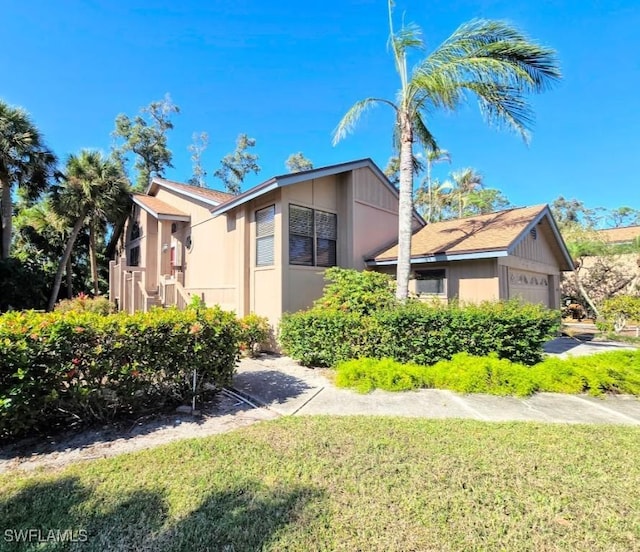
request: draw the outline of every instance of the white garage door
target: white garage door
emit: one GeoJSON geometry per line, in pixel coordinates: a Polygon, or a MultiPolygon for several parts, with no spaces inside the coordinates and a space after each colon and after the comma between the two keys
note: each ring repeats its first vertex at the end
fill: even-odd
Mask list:
{"type": "Polygon", "coordinates": [[[509,271],[509,298],[519,297],[527,302],[534,303],[539,303],[549,307],[549,301],[550,297],[549,288],[549,278],[547,274],[511,269],[509,271]]]}

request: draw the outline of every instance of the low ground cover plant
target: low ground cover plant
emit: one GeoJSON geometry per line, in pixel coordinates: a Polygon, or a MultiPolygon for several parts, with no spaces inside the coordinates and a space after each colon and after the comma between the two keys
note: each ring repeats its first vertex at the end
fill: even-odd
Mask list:
{"type": "Polygon", "coordinates": [[[8,313],[0,317],[0,438],[11,438],[30,433],[47,431],[54,428],[108,421],[121,415],[157,411],[192,397],[192,372],[196,369],[200,385],[206,381],[222,386],[230,382],[239,352],[240,328],[235,316],[218,308],[190,308],[183,311],[172,309],[156,309],[146,313],[122,313],[105,315],[92,312],[72,310],[68,312],[38,313],[30,311],[8,313]]]}
{"type": "Polygon", "coordinates": [[[581,393],[600,395],[607,393],[623,393],[640,395],[640,350],[622,350],[581,357],[570,357],[566,358],[548,357],[536,365],[528,366],[492,355],[480,357],[462,353],[455,354],[450,360],[444,360],[430,366],[423,366],[411,363],[406,364],[390,359],[363,358],[341,362],[336,367],[336,384],[341,387],[349,387],[365,393],[377,388],[389,391],[402,391],[424,388],[447,389],[463,393],[486,393],[496,395],[528,396],[536,392],[581,393]]]}
{"type": "Polygon", "coordinates": [[[640,479],[640,431],[638,427],[526,423],[492,423],[458,420],[425,420],[379,417],[283,417],[283,418],[210,438],[182,440],[169,445],[108,459],[77,463],[64,469],[0,475],[0,514],[6,550],[34,550],[34,542],[6,542],[21,530],[73,530],[84,542],[47,544],[40,549],[192,551],[209,550],[263,551],[360,550],[387,552],[414,550],[505,550],[513,551],[576,550],[640,550],[637,483],[640,479]]]}
{"type": "Polygon", "coordinates": [[[554,335],[559,326],[560,315],[539,305],[523,304],[515,300],[504,302],[488,302],[477,305],[426,303],[414,300],[401,304],[395,301],[388,277],[381,274],[333,268],[326,275],[328,282],[323,297],[309,310],[285,315],[281,321],[279,339],[283,350],[290,356],[306,365],[333,366],[342,361],[364,357],[391,358],[402,363],[432,364],[461,352],[480,356],[495,353],[498,357],[531,365],[542,359],[542,344],[554,335]]]}

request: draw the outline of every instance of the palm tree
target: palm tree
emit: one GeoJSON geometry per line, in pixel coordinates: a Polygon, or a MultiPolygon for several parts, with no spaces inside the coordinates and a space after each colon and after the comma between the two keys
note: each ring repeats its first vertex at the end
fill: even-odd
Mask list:
{"type": "Polygon", "coordinates": [[[455,192],[458,197],[458,219],[463,217],[464,206],[470,194],[483,187],[483,179],[482,175],[472,168],[467,168],[453,172],[451,176],[456,188],[455,192]]]}
{"type": "MultiPolygon", "coordinates": [[[[431,172],[433,164],[445,161],[451,163],[451,155],[447,150],[441,149],[436,149],[434,150],[428,150],[426,156],[426,171],[425,182],[427,186],[428,200],[429,207],[427,221],[432,223],[433,211],[432,207],[434,202],[432,195],[432,181],[431,172]]],[[[441,188],[439,191],[445,188],[441,188]]]]}
{"type": "Polygon", "coordinates": [[[29,115],[22,109],[13,107],[0,100],[0,231],[1,235],[0,244],[0,258],[5,259],[10,256],[13,229],[12,225],[13,207],[12,192],[14,185],[22,188],[28,196],[35,197],[47,186],[48,180],[54,170],[56,158],[44,145],[42,136],[30,119],[29,115]]]}
{"type": "Polygon", "coordinates": [[[393,1],[389,0],[390,44],[401,86],[394,101],[372,97],[356,102],[344,116],[334,131],[334,144],[346,136],[353,128],[364,111],[376,104],[382,103],[391,107],[395,114],[394,136],[400,159],[399,222],[397,280],[397,298],[404,301],[408,295],[413,205],[413,144],[418,141],[427,151],[438,149],[435,138],[428,126],[427,114],[439,109],[454,110],[465,101],[467,91],[478,97],[482,113],[488,120],[513,129],[527,141],[532,120],[532,111],[525,98],[526,94],[545,90],[550,84],[561,76],[554,51],[530,41],[525,35],[505,22],[486,20],[474,20],[461,26],[437,48],[417,65],[410,74],[407,68],[407,55],[410,50],[424,48],[419,29],[413,25],[403,26],[398,32],[394,32],[392,16],[393,1]]]}
{"type": "Polygon", "coordinates": [[[63,274],[77,237],[84,226],[88,224],[90,237],[90,262],[94,293],[98,293],[98,280],[95,231],[100,221],[115,221],[124,209],[128,209],[129,201],[129,189],[127,181],[119,165],[108,158],[103,157],[100,152],[84,150],[78,155],[69,156],[66,166],[66,176],[62,185],[54,191],[54,202],[58,212],[65,213],[73,219],[74,223],[59,264],[48,306],[51,311],[57,299],[63,274]]]}

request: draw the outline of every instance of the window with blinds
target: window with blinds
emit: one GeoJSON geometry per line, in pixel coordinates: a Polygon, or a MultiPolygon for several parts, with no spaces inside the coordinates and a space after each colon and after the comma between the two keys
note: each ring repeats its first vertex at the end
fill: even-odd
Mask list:
{"type": "Polygon", "coordinates": [[[274,264],[274,245],[275,223],[275,204],[263,209],[256,211],[256,266],[270,266],[274,264]]]}
{"type": "Polygon", "coordinates": [[[445,293],[446,273],[445,269],[435,269],[433,270],[424,270],[416,271],[416,293],[423,294],[442,295],[445,293]]]}
{"type": "Polygon", "coordinates": [[[289,212],[289,254],[290,264],[295,265],[328,267],[337,265],[336,249],[337,237],[337,218],[335,214],[294,205],[290,205],[289,212]]]}

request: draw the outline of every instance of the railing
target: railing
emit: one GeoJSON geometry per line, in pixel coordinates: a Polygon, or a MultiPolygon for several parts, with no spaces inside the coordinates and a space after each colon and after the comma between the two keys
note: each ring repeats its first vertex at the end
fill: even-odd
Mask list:
{"type": "Polygon", "coordinates": [[[175,296],[177,308],[181,310],[186,308],[189,304],[191,299],[189,294],[180,282],[176,281],[175,284],[176,298],[175,296]]]}
{"type": "Polygon", "coordinates": [[[174,277],[164,276],[159,280],[159,301],[164,306],[175,306],[181,310],[187,307],[190,302],[191,297],[182,284],[176,279],[174,277]]]}

